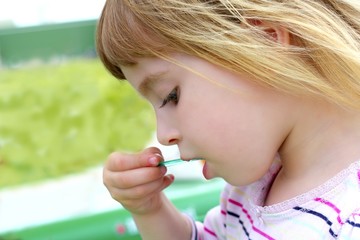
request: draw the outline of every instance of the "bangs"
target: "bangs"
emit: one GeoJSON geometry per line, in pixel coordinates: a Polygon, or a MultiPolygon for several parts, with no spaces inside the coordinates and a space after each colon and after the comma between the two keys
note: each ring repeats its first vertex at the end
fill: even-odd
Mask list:
{"type": "Polygon", "coordinates": [[[115,0],[106,2],[98,24],[97,31],[97,40],[96,42],[98,54],[101,60],[112,75],[119,79],[124,79],[124,76],[119,66],[122,65],[127,66],[136,65],[136,59],[143,57],[153,57],[158,54],[155,53],[164,52],[166,48],[165,40],[160,35],[156,34],[156,31],[145,24],[146,19],[141,19],[135,15],[130,6],[127,5],[126,1],[119,1],[115,0]]]}

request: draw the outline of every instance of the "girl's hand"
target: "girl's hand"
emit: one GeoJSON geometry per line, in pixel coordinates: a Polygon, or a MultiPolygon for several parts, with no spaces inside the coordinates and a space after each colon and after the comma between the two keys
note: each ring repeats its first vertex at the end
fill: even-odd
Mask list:
{"type": "Polygon", "coordinates": [[[173,181],[174,177],[171,175],[166,175],[166,168],[163,166],[159,167],[157,166],[162,160],[161,152],[158,148],[152,147],[145,150],[138,154],[124,154],[117,152],[111,154],[106,163],[103,172],[103,180],[105,185],[113,198],[120,203],[129,211],[134,214],[140,215],[149,214],[156,211],[161,208],[163,196],[162,190],[169,186],[173,181]]]}

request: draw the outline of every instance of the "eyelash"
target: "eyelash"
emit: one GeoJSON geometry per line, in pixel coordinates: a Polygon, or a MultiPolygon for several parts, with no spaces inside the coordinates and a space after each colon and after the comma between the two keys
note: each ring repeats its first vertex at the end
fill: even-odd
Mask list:
{"type": "Polygon", "coordinates": [[[179,88],[177,87],[173,89],[166,97],[163,101],[160,107],[161,108],[165,106],[166,104],[171,102],[175,104],[177,104],[179,100],[179,88]]]}

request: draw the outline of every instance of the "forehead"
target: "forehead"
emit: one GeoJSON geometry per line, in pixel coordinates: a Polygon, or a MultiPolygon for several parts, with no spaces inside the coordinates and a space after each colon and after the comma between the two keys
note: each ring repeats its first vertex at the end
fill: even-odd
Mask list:
{"type": "Polygon", "coordinates": [[[120,67],[124,74],[126,79],[134,88],[139,89],[146,83],[152,82],[161,77],[165,75],[170,69],[173,64],[168,61],[161,59],[157,57],[151,57],[147,58],[143,58],[137,59],[136,64],[128,66],[120,66],[120,67]]]}

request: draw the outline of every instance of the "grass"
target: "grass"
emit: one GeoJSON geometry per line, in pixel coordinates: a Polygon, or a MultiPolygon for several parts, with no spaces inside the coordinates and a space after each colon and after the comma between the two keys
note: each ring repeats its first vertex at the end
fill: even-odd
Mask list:
{"type": "Polygon", "coordinates": [[[78,60],[56,65],[43,65],[29,68],[0,70],[0,188],[53,178],[80,171],[96,165],[102,164],[110,152],[115,150],[138,151],[149,141],[155,128],[154,119],[150,106],[134,92],[127,82],[120,82],[116,80],[106,71],[98,60],[78,60]]]}

